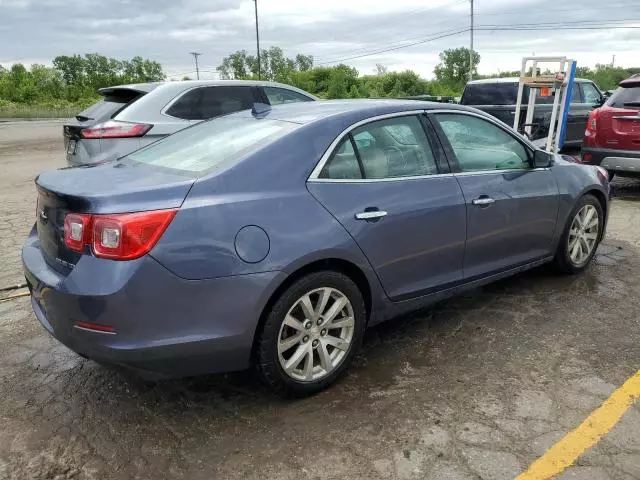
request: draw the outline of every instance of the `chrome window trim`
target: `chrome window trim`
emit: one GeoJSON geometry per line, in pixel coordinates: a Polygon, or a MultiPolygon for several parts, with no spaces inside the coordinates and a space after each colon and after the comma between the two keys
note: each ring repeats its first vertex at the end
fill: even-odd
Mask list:
{"type": "Polygon", "coordinates": [[[393,177],[374,179],[342,179],[320,178],[307,179],[309,183],[361,183],[384,182],[400,181],[411,180],[432,179],[448,177],[454,177],[456,174],[448,173],[438,174],[408,176],[400,177],[393,177]]]}
{"type": "Polygon", "coordinates": [[[449,174],[437,174],[414,176],[396,177],[392,177],[380,179],[341,179],[319,178],[320,173],[338,145],[351,131],[361,126],[378,121],[398,117],[424,115],[425,109],[419,110],[410,110],[379,115],[358,121],[344,129],[334,140],[329,146],[307,179],[308,182],[319,182],[352,183],[392,181],[411,179],[439,177],[443,175],[451,175],[449,174]]]}
{"type": "Polygon", "coordinates": [[[537,167],[539,168],[521,169],[523,168],[513,169],[508,169],[486,170],[479,170],[475,171],[461,172],[453,173],[452,175],[457,177],[482,175],[497,174],[495,173],[501,174],[523,172],[546,171],[550,169],[547,167],[537,167]]]}

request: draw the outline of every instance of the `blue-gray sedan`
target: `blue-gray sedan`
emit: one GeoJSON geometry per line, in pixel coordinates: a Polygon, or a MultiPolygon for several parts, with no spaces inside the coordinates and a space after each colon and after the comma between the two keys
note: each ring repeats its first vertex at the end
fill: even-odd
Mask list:
{"type": "Polygon", "coordinates": [[[498,120],[472,108],[412,101],[318,101],[271,107],[263,106],[198,124],[106,165],[44,172],[37,179],[37,220],[21,254],[36,316],[50,333],[77,353],[103,363],[127,366],[147,377],[191,375],[242,369],[254,364],[267,384],[280,393],[298,395],[314,393],[335,381],[351,362],[367,327],[457,293],[550,261],[564,272],[579,272],[588,265],[605,231],[608,209],[607,173],[598,167],[577,164],[540,150],[498,120]]]}

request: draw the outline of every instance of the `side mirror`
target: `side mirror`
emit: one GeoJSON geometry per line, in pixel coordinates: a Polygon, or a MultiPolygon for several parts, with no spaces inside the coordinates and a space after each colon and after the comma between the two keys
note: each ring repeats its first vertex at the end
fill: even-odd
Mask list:
{"type": "Polygon", "coordinates": [[[533,160],[534,168],[546,168],[551,166],[552,162],[552,155],[545,151],[538,149],[534,150],[534,156],[533,160]]]}

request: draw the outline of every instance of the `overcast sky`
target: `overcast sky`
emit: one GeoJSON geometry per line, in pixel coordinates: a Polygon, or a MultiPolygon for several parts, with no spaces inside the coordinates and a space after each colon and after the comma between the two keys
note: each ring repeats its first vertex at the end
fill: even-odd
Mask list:
{"type": "MultiPolygon", "coordinates": [[[[49,64],[54,56],[97,52],[112,57],[129,58],[138,55],[159,61],[167,74],[175,76],[193,75],[193,61],[189,51],[202,52],[200,63],[204,78],[215,78],[215,69],[225,55],[238,49],[255,50],[254,0],[0,0],[0,63],[7,65],[15,62],[49,64]]],[[[280,46],[288,56],[300,53],[312,55],[317,65],[423,40],[467,28],[469,24],[469,0],[258,0],[261,47],[280,46]]],[[[581,30],[557,29],[544,31],[513,31],[487,30],[477,31],[474,36],[475,48],[481,55],[479,71],[483,73],[518,69],[523,55],[566,55],[575,58],[579,65],[593,66],[597,63],[610,63],[614,54],[616,66],[640,66],[640,28],[616,28],[581,30]]],[[[475,0],[475,24],[481,28],[554,22],[573,22],[572,26],[622,25],[640,27],[640,0],[475,0]]],[[[469,45],[469,31],[406,48],[344,61],[364,74],[372,72],[378,62],[391,70],[413,69],[426,78],[432,78],[439,52],[445,49],[469,45]]]]}

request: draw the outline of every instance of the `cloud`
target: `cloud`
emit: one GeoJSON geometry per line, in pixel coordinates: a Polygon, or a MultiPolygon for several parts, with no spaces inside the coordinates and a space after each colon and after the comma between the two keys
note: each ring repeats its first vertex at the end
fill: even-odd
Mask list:
{"type": "MultiPolygon", "coordinates": [[[[224,56],[238,49],[255,50],[254,2],[249,0],[8,0],[0,0],[0,63],[27,62],[50,63],[55,56],[96,52],[120,58],[131,58],[138,55],[159,61],[167,73],[190,74],[194,67],[189,52],[196,50],[203,53],[199,60],[205,77],[212,76],[224,56]]],[[[320,1],[258,0],[261,43],[262,47],[281,46],[289,56],[301,53],[313,55],[317,64],[336,61],[435,37],[436,33],[468,28],[469,22],[469,0],[324,0],[320,1]]],[[[502,31],[497,28],[517,24],[540,24],[544,22],[586,22],[575,26],[590,26],[588,22],[619,19],[636,20],[635,26],[640,26],[640,12],[636,13],[638,0],[612,0],[604,4],[599,0],[481,0],[476,11],[474,44],[481,57],[479,68],[482,73],[518,69],[522,55],[571,55],[582,65],[609,62],[615,53],[617,64],[630,66],[636,64],[640,29],[581,30],[557,29],[544,31],[502,31]]],[[[412,69],[430,78],[441,50],[469,45],[469,32],[425,42],[410,47],[345,61],[368,74],[380,63],[393,70],[412,69]]]]}

